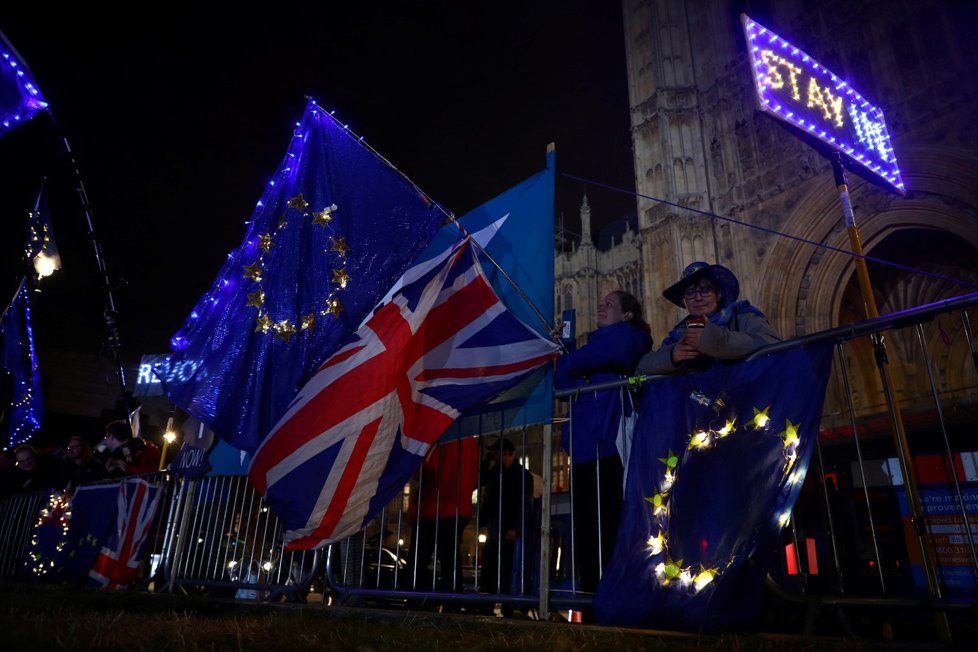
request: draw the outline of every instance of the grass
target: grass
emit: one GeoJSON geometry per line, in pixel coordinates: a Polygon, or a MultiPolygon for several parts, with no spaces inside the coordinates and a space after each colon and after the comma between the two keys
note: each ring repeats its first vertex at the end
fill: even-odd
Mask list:
{"type": "Polygon", "coordinates": [[[26,650],[115,651],[219,651],[326,650],[372,652],[456,650],[470,652],[494,650],[524,650],[565,652],[614,650],[620,652],[643,650],[678,652],[689,650],[729,650],[735,652],[806,652],[938,649],[934,644],[887,643],[883,641],[833,637],[806,637],[772,634],[705,636],[571,624],[398,610],[250,603],[205,597],[147,593],[131,591],[113,592],[48,585],[0,584],[0,648],[8,652],[26,650]]]}

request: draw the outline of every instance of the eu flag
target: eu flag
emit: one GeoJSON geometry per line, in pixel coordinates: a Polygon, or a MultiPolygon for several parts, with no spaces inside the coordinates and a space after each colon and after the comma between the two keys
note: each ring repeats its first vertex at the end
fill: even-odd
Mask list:
{"type": "Polygon", "coordinates": [[[310,101],[282,161],[257,206],[241,246],[230,254],[210,290],[201,298],[184,325],[171,340],[172,356],[155,370],[170,400],[212,428],[221,438],[242,451],[253,452],[285,412],[301,386],[358,326],[429,241],[443,220],[445,214],[414,185],[319,106],[310,101]]]}
{"type": "Polygon", "coordinates": [[[595,615],[604,623],[706,631],[750,626],[758,612],[764,579],[804,479],[817,435],[832,353],[831,343],[797,349],[748,362],[715,365],[708,371],[656,380],[646,385],[629,462],[623,516],[613,553],[594,596],[595,615]]]}
{"type": "Polygon", "coordinates": [[[0,338],[3,346],[2,365],[10,375],[13,383],[13,395],[8,425],[9,433],[9,444],[13,446],[27,441],[40,426],[43,415],[43,397],[30,320],[29,289],[25,278],[21,283],[11,302],[0,319],[0,338]]]}
{"type": "Polygon", "coordinates": [[[37,113],[45,109],[48,105],[44,100],[27,66],[3,34],[0,32],[0,136],[26,122],[37,113]]]}

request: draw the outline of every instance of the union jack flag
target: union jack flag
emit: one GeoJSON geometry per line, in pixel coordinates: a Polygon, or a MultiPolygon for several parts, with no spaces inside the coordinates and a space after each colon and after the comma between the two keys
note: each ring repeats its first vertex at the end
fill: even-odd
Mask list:
{"type": "Polygon", "coordinates": [[[252,482],[285,525],[287,550],[313,549],[355,533],[398,493],[432,446],[463,410],[495,397],[556,356],[557,346],[528,328],[505,308],[483,273],[468,238],[442,264],[403,288],[358,329],[352,341],[327,360],[297,395],[290,408],[255,454],[249,473],[252,482]]]}
{"type": "Polygon", "coordinates": [[[129,479],[120,483],[117,502],[116,529],[109,539],[108,545],[103,547],[89,574],[94,583],[102,587],[112,589],[123,588],[134,582],[138,575],[148,533],[153,521],[161,495],[160,489],[140,479],[129,479]]]}

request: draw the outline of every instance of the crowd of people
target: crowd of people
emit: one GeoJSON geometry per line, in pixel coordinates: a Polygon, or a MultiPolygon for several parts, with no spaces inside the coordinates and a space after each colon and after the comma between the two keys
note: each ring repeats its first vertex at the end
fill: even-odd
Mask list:
{"type": "Polygon", "coordinates": [[[119,420],[107,424],[104,438],[93,447],[88,438],[77,435],[69,437],[63,445],[52,449],[40,450],[29,444],[22,444],[13,449],[0,452],[0,496],[46,490],[69,490],[82,484],[119,477],[149,473],[158,470],[161,450],[151,440],[133,437],[130,425],[125,421],[119,420]]]}

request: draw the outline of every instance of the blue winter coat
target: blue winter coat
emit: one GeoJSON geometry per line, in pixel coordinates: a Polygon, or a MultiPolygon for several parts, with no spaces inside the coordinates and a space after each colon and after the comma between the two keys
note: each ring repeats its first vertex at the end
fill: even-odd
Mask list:
{"type": "MultiPolygon", "coordinates": [[[[633,374],[639,359],[652,348],[651,336],[624,321],[599,328],[592,332],[586,345],[559,358],[556,364],[555,384],[558,389],[568,389],[620,379],[633,374]]],[[[573,463],[578,464],[617,453],[615,442],[621,418],[622,392],[617,390],[583,391],[572,401],[572,422],[564,425],[562,436],[562,446],[571,455],[573,463]]],[[[627,397],[624,401],[627,415],[631,410],[627,397]]]]}

